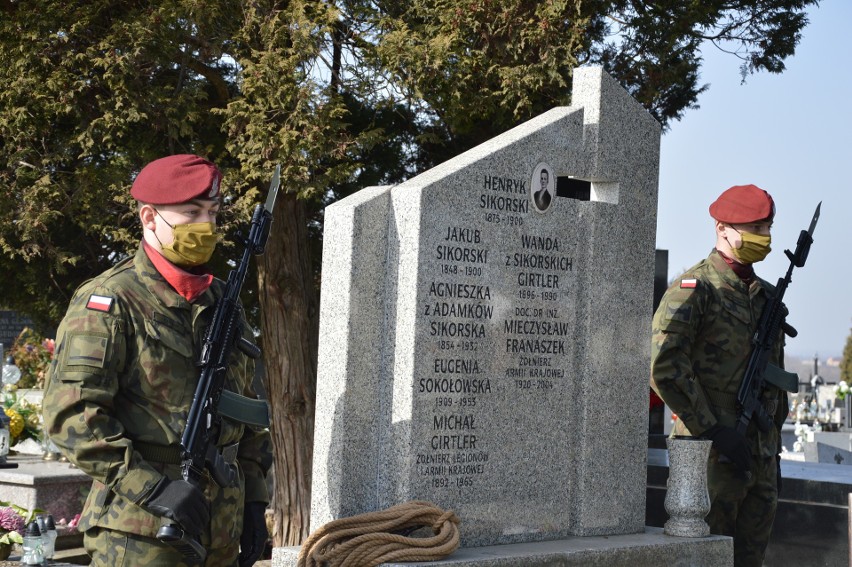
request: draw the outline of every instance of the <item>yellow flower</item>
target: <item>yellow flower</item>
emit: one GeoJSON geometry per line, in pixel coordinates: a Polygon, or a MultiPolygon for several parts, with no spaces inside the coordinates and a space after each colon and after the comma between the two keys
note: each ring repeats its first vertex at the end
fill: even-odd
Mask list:
{"type": "Polygon", "coordinates": [[[9,426],[10,434],[13,438],[17,438],[23,432],[25,424],[22,416],[16,411],[7,407],[4,411],[10,419],[10,424],[9,426]]]}
{"type": "Polygon", "coordinates": [[[26,419],[26,426],[33,430],[37,430],[40,425],[40,417],[38,413],[30,413],[26,419]]]}

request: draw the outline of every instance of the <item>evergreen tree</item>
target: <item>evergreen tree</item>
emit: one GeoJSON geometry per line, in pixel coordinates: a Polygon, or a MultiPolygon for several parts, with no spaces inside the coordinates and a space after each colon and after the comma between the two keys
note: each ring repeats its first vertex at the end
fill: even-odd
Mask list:
{"type": "Polygon", "coordinates": [[[852,332],[850,332],[845,345],[840,366],[840,380],[846,381],[848,384],[852,384],[852,332]]]}

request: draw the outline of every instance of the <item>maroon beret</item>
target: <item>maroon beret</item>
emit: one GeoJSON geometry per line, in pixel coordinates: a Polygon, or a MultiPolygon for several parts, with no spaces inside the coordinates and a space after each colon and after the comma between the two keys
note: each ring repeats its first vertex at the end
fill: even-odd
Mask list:
{"type": "Polygon", "coordinates": [[[731,187],[725,191],[709,206],[710,216],[718,221],[733,224],[740,224],[768,220],[774,218],[775,210],[774,202],[769,193],[752,184],[731,187]]]}
{"type": "Polygon", "coordinates": [[[221,173],[214,164],[198,156],[189,154],[181,154],[166,157],[153,161],[144,167],[137,176],[132,185],[131,194],[137,201],[155,205],[165,205],[182,203],[195,199],[218,199],[221,177],[221,173]]]}

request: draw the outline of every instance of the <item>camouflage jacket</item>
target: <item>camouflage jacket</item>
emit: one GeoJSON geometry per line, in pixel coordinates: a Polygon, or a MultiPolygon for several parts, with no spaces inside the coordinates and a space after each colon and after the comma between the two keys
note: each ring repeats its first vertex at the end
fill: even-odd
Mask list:
{"type": "MultiPolygon", "coordinates": [[[[749,287],[738,277],[715,249],[708,258],[694,266],[674,281],[663,297],[653,319],[651,386],[678,417],[673,435],[700,435],[716,424],[734,427],[737,415],[736,398],[752,348],[751,340],[767,300],[767,294],[775,288],[757,277],[749,287]]],[[[780,429],[789,412],[786,392],[768,384],[762,396],[764,407],[778,426],[765,433],[760,432],[753,418],[745,436],[754,455],[772,456],[780,452],[780,429]]],[[[779,333],[770,362],[783,368],[783,333],[779,333]]]]}
{"type": "MultiPolygon", "coordinates": [[[[204,333],[225,284],[218,279],[191,305],[165,281],[140,245],[136,254],[77,289],[57,333],[56,352],[48,379],[44,402],[45,429],[70,461],[94,479],[93,485],[83,510],[80,531],[95,526],[154,537],[162,521],[139,506],[164,475],[172,479],[181,478],[178,463],[162,463],[143,450],[143,445],[175,449],[180,442],[199,373],[196,365],[204,333]]],[[[221,488],[209,480],[203,488],[211,504],[212,516],[210,534],[202,534],[202,543],[209,547],[232,545],[241,530],[243,501],[268,501],[266,475],[271,464],[270,432],[224,419],[218,443],[220,447],[240,442],[236,458],[240,471],[239,487],[221,488]]],[[[226,389],[255,398],[251,385],[254,368],[251,359],[235,349],[227,373],[226,389]]]]}

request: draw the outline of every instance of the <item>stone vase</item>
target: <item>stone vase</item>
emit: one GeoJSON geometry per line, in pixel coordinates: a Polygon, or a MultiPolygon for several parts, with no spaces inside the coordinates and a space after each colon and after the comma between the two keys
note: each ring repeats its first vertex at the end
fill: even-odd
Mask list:
{"type": "Polygon", "coordinates": [[[709,526],[704,519],[710,510],[710,502],[707,484],[707,463],[712,441],[686,437],[669,437],[667,441],[669,460],[669,476],[667,482],[667,491],[664,503],[669,519],[664,526],[664,534],[681,537],[704,537],[710,534],[709,526]]]}

